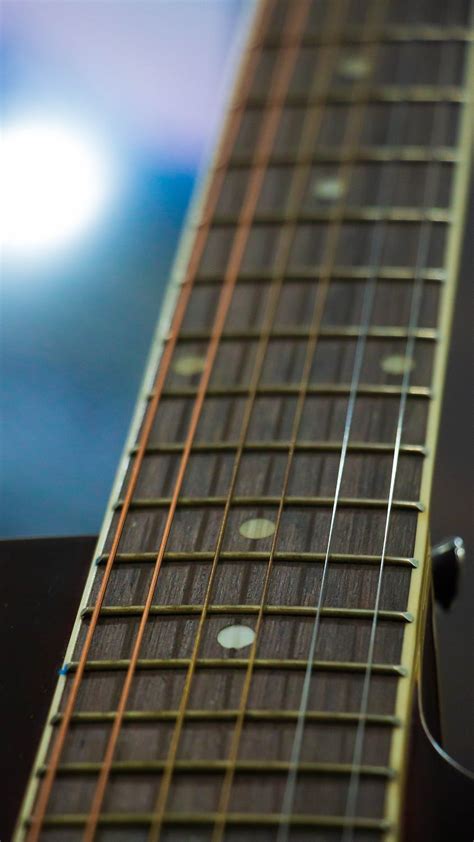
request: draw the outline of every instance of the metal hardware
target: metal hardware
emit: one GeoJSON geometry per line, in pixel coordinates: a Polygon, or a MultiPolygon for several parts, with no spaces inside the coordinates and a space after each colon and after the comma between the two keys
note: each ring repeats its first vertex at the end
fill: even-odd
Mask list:
{"type": "MultiPolygon", "coordinates": [[[[273,557],[274,563],[304,563],[311,564],[324,562],[326,554],[314,552],[299,552],[277,551],[273,557]]],[[[164,563],[213,562],[215,552],[196,551],[190,552],[167,551],[164,556],[164,563]]],[[[380,566],[380,555],[331,553],[330,558],[331,564],[364,564],[380,566]]],[[[234,551],[224,551],[219,554],[222,562],[268,562],[269,552],[253,551],[238,552],[234,551]]],[[[115,557],[115,564],[127,564],[156,563],[157,552],[135,552],[119,553],[115,557]]],[[[418,568],[419,564],[418,560],[414,558],[401,556],[388,556],[384,559],[386,565],[418,568]]],[[[105,565],[109,554],[103,553],[97,560],[97,565],[105,565]]]]}
{"type": "MultiPolygon", "coordinates": [[[[329,816],[306,814],[292,814],[289,821],[294,827],[316,827],[341,829],[345,827],[349,827],[370,832],[388,832],[393,825],[384,819],[364,818],[348,818],[337,816],[329,816]]],[[[150,826],[156,819],[156,813],[110,813],[100,813],[98,824],[105,827],[131,827],[150,826]]],[[[281,821],[279,813],[265,814],[261,813],[225,813],[226,824],[233,826],[254,827],[277,827],[281,821]]],[[[207,813],[203,812],[191,813],[164,813],[163,820],[165,825],[180,826],[194,825],[205,826],[214,826],[216,822],[222,818],[221,813],[207,813]]],[[[90,814],[46,814],[43,821],[44,827],[81,827],[86,825],[90,814]]],[[[30,826],[32,818],[27,818],[25,823],[30,826]]]]}
{"type": "MultiPolygon", "coordinates": [[[[271,507],[280,506],[282,497],[277,496],[236,496],[231,499],[234,507],[271,507]]],[[[285,507],[319,507],[324,508],[331,507],[334,503],[334,498],[330,497],[295,496],[285,496],[284,501],[285,507]]],[[[227,497],[198,497],[178,497],[177,505],[181,508],[199,508],[222,507],[227,505],[227,497]]],[[[338,499],[338,508],[377,509],[387,509],[387,499],[361,498],[342,498],[338,499]]],[[[166,508],[171,505],[171,498],[165,497],[155,498],[134,498],[129,505],[130,509],[143,509],[166,508]]],[[[397,510],[424,512],[424,507],[420,501],[393,500],[392,507],[397,510]]],[[[121,509],[124,503],[121,498],[113,505],[116,510],[121,509]]]]}
{"type": "MultiPolygon", "coordinates": [[[[375,271],[379,279],[397,282],[414,282],[415,274],[413,268],[386,265],[381,267],[336,265],[330,268],[330,277],[345,281],[364,281],[375,271]]],[[[284,277],[285,283],[308,281],[314,283],[315,278],[328,271],[326,266],[317,263],[309,268],[306,266],[285,270],[284,277]]],[[[238,280],[239,284],[247,283],[264,284],[274,280],[276,272],[265,268],[257,270],[240,270],[238,280]]],[[[216,272],[208,271],[199,274],[196,280],[197,287],[204,285],[221,285],[223,281],[223,271],[216,272]]],[[[424,282],[445,283],[447,276],[443,267],[426,269],[420,273],[424,282]]]]}
{"type": "MultiPolygon", "coordinates": [[[[218,773],[234,768],[238,771],[250,774],[287,774],[291,767],[291,763],[284,761],[259,760],[239,761],[234,764],[230,760],[176,760],[173,767],[174,773],[202,773],[207,774],[218,773]]],[[[164,771],[167,762],[163,760],[151,761],[131,761],[115,761],[111,767],[111,773],[116,774],[151,774],[164,771]]],[[[298,774],[313,775],[349,776],[353,770],[353,766],[348,763],[333,763],[303,762],[298,765],[298,774]]],[[[97,774],[103,766],[100,762],[83,762],[79,761],[60,764],[57,769],[58,774],[66,775],[97,774]]],[[[394,778],[395,771],[387,767],[372,765],[363,765],[358,768],[358,773],[367,777],[388,778],[394,778]]],[[[45,765],[38,768],[36,775],[43,777],[49,767],[45,765]]]]}
{"type": "MultiPolygon", "coordinates": [[[[300,440],[294,446],[295,452],[333,453],[340,453],[343,445],[342,441],[312,441],[300,440]]],[[[195,441],[191,448],[191,453],[232,453],[239,448],[239,441],[195,441]]],[[[245,441],[243,451],[260,453],[269,452],[287,452],[292,444],[289,440],[264,440],[260,441],[245,441]]],[[[389,455],[393,454],[394,447],[393,443],[375,442],[355,442],[349,442],[347,448],[349,452],[359,454],[376,454],[389,455]]],[[[181,454],[185,446],[184,442],[161,442],[149,444],[146,449],[146,454],[181,454]]],[[[413,444],[402,444],[399,451],[405,455],[411,455],[425,458],[427,455],[427,450],[423,445],[413,444]]],[[[137,452],[137,445],[129,450],[132,455],[137,452]]]]}
{"type": "MultiPolygon", "coordinates": [[[[361,383],[357,391],[359,396],[388,397],[400,397],[403,391],[401,386],[367,384],[361,383]]],[[[262,385],[256,391],[258,395],[273,396],[300,396],[302,387],[299,383],[289,384],[288,383],[262,385]]],[[[350,384],[330,383],[326,384],[310,385],[305,389],[306,395],[320,395],[324,396],[339,395],[345,396],[351,393],[350,384]]],[[[213,386],[208,388],[206,393],[207,397],[246,397],[250,392],[250,386],[240,385],[233,386],[213,386]]],[[[186,387],[176,388],[170,387],[162,391],[162,396],[168,398],[195,398],[198,390],[196,387],[186,387]]],[[[433,392],[429,387],[419,386],[412,386],[405,390],[406,395],[431,400],[433,392]]],[[[151,392],[150,397],[155,393],[151,392]]]]}
{"type": "MultiPolygon", "coordinates": [[[[321,616],[328,619],[371,620],[374,615],[373,609],[323,607],[320,611],[321,616]]],[[[195,604],[179,605],[166,604],[164,605],[152,605],[149,610],[149,614],[153,616],[164,616],[201,615],[203,611],[203,605],[195,604]]],[[[289,616],[312,617],[316,615],[317,610],[314,606],[282,605],[266,605],[263,614],[271,616],[289,616]]],[[[208,606],[207,613],[211,615],[233,615],[237,614],[250,615],[258,614],[261,609],[260,605],[233,604],[221,605],[217,604],[208,606]]],[[[101,617],[118,617],[141,616],[145,609],[144,605],[110,605],[101,607],[101,617]]],[[[389,621],[405,623],[413,622],[413,616],[407,612],[401,611],[381,610],[376,614],[380,621],[389,621]]],[[[92,614],[94,606],[88,606],[81,612],[81,616],[87,620],[92,614]]]]}
{"type": "Polygon", "coordinates": [[[441,541],[432,548],[431,556],[432,560],[432,572],[434,592],[436,601],[445,611],[449,610],[457,595],[461,570],[465,559],[465,547],[462,537],[454,536],[441,541]]]}
{"type": "MultiPolygon", "coordinates": [[[[384,726],[396,728],[400,727],[401,722],[396,716],[385,714],[370,714],[363,715],[358,712],[316,711],[309,710],[306,715],[306,721],[327,724],[347,725],[351,726],[363,720],[367,726],[384,726]]],[[[234,721],[240,714],[239,709],[187,709],[184,713],[184,719],[191,721],[234,721]]],[[[124,720],[128,722],[160,722],[175,721],[180,715],[179,710],[127,710],[124,714],[124,720]]],[[[245,720],[263,722],[296,721],[299,714],[298,710],[247,709],[244,714],[245,720]]],[[[113,721],[116,715],[116,710],[109,711],[84,711],[76,712],[72,715],[71,722],[83,724],[107,722],[113,721]]],[[[51,724],[56,725],[62,720],[63,715],[60,711],[51,718],[51,724]]]]}
{"type": "MultiPolygon", "coordinates": [[[[136,670],[179,670],[188,669],[191,658],[155,658],[153,659],[139,659],[136,663],[136,670]]],[[[342,661],[328,661],[314,660],[312,666],[314,671],[365,674],[367,670],[367,664],[362,662],[342,661]]],[[[303,659],[264,659],[260,658],[253,661],[254,668],[259,669],[299,671],[306,671],[309,662],[303,659]]],[[[201,658],[196,661],[196,667],[204,669],[247,669],[250,661],[246,658],[201,658]]],[[[84,667],[86,672],[109,671],[126,671],[129,667],[130,663],[129,659],[87,660],[84,667]]],[[[408,676],[408,671],[404,666],[396,664],[375,663],[371,665],[371,672],[375,674],[403,677],[408,676]]],[[[72,661],[67,666],[68,673],[73,673],[77,668],[78,662],[72,661]]]]}
{"type": "MultiPolygon", "coordinates": [[[[270,163],[272,168],[277,167],[290,167],[314,165],[321,163],[332,163],[339,164],[350,161],[355,162],[377,163],[392,162],[423,163],[439,162],[444,163],[457,163],[461,155],[456,148],[447,146],[428,147],[412,145],[400,146],[373,146],[359,147],[358,149],[348,151],[343,147],[332,147],[319,146],[309,155],[296,158],[290,154],[286,154],[273,150],[270,163]]],[[[226,171],[263,165],[263,160],[256,160],[251,156],[244,153],[234,152],[228,166],[226,164],[226,171]]]]}

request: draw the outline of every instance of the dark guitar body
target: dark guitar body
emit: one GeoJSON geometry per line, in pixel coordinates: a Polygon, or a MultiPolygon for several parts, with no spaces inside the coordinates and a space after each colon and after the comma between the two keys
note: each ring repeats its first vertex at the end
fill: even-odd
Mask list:
{"type": "Polygon", "coordinates": [[[425,721],[434,740],[442,745],[441,721],[438,688],[435,640],[435,631],[433,627],[433,613],[430,606],[427,621],[421,680],[421,694],[417,692],[414,699],[408,773],[405,797],[405,819],[404,842],[447,842],[452,839],[458,842],[471,842],[474,838],[474,781],[453,766],[437,751],[423,727],[420,706],[421,701],[425,721]]]}

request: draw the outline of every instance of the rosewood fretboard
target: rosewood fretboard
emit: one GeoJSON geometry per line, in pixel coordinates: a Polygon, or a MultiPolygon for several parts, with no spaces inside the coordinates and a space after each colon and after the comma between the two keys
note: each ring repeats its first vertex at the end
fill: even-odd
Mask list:
{"type": "Polygon", "coordinates": [[[426,600],[427,509],[468,170],[469,2],[438,0],[265,0],[259,8],[223,137],[200,210],[194,216],[172,287],[164,320],[79,617],[66,659],[15,840],[50,842],[241,842],[360,842],[393,840],[398,836],[411,698],[426,600]]]}

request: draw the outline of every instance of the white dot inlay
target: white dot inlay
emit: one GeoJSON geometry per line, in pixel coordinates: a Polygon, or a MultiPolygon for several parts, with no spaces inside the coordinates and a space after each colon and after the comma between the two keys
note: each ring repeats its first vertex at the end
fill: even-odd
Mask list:
{"type": "Polygon", "coordinates": [[[200,373],[202,373],[205,367],[205,358],[197,355],[186,355],[178,358],[173,364],[173,370],[178,374],[184,376],[188,376],[200,373]]]}
{"type": "Polygon", "coordinates": [[[257,518],[248,520],[242,523],[239,530],[241,534],[246,538],[256,540],[269,537],[275,532],[275,525],[273,521],[263,518],[257,518]]]}
{"type": "Polygon", "coordinates": [[[240,649],[252,644],[255,639],[255,633],[253,629],[248,626],[239,624],[234,624],[221,629],[217,636],[218,641],[221,646],[227,649],[240,649]]]}
{"type": "Polygon", "coordinates": [[[401,355],[393,355],[384,358],[381,362],[381,366],[384,372],[393,375],[402,375],[412,370],[415,365],[414,360],[401,355]]]}
{"type": "Polygon", "coordinates": [[[370,68],[370,63],[366,57],[355,54],[354,55],[350,55],[342,59],[338,67],[338,74],[348,79],[357,80],[364,78],[368,75],[370,68]]]}
{"type": "Polygon", "coordinates": [[[313,194],[315,198],[324,201],[334,201],[342,197],[345,191],[345,186],[343,180],[337,177],[328,177],[326,178],[321,178],[316,180],[313,186],[313,194]]]}

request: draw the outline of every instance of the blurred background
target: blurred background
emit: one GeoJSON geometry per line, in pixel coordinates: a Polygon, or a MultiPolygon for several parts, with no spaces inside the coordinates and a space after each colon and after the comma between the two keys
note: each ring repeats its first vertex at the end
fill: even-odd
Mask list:
{"type": "Polygon", "coordinates": [[[234,67],[238,37],[250,13],[250,0],[68,0],[1,0],[1,82],[3,185],[0,315],[1,414],[0,537],[87,534],[98,532],[130,420],[170,267],[196,177],[212,147],[234,67]]]}

